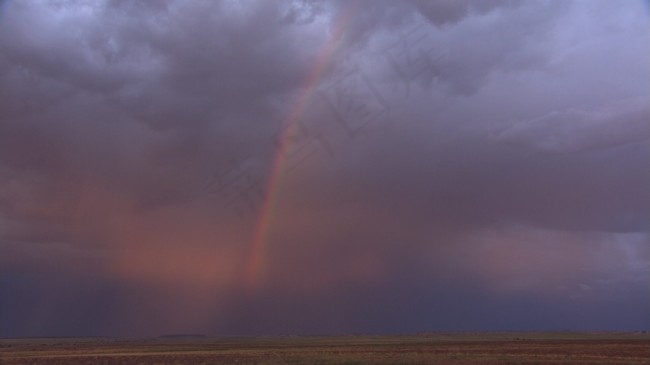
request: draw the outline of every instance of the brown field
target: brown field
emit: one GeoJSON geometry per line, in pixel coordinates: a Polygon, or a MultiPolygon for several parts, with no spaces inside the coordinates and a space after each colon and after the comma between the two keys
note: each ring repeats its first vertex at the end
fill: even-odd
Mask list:
{"type": "Polygon", "coordinates": [[[446,334],[435,333],[412,336],[283,337],[237,338],[160,339],[148,340],[89,339],[0,339],[0,364],[121,364],[125,365],[182,364],[650,364],[650,335],[642,333],[480,333],[446,334]]]}

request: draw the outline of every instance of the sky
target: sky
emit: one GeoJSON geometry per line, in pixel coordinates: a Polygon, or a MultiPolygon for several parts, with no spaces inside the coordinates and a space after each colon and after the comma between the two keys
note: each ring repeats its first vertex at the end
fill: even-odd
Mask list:
{"type": "Polygon", "coordinates": [[[391,334],[444,331],[649,330],[650,324],[650,7],[646,1],[500,1],[359,1],[143,1],[0,1],[0,337],[51,336],[150,336],[195,333],[217,336],[344,334],[391,334]]]}

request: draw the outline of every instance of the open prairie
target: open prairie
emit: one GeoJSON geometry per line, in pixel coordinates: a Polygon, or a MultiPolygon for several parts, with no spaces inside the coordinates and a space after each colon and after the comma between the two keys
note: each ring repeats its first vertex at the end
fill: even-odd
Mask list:
{"type": "Polygon", "coordinates": [[[409,336],[287,337],[162,339],[140,340],[130,340],[106,338],[56,339],[10,339],[0,340],[0,364],[94,364],[148,365],[159,364],[646,364],[650,363],[650,335],[641,333],[477,333],[447,334],[437,333],[409,336]]]}

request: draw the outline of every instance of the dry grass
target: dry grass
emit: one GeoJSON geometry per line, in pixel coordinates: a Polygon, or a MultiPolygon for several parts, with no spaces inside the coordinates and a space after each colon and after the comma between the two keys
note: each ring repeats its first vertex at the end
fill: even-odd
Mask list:
{"type": "Polygon", "coordinates": [[[150,365],[157,364],[650,364],[650,337],[646,334],[605,333],[601,334],[575,333],[529,333],[525,334],[503,333],[499,334],[439,334],[414,336],[371,337],[361,336],[339,337],[298,337],[231,339],[156,340],[129,341],[113,339],[32,339],[0,340],[0,364],[94,364],[150,365]]]}

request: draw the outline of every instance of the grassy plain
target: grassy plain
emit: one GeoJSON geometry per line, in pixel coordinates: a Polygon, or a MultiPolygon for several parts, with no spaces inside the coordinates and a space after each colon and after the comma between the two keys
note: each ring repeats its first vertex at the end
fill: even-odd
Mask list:
{"type": "Polygon", "coordinates": [[[105,338],[61,339],[0,339],[0,364],[39,364],[105,365],[202,364],[650,364],[650,335],[643,333],[519,333],[508,332],[504,333],[439,333],[408,336],[277,337],[235,338],[216,338],[129,340],[105,338]]]}

